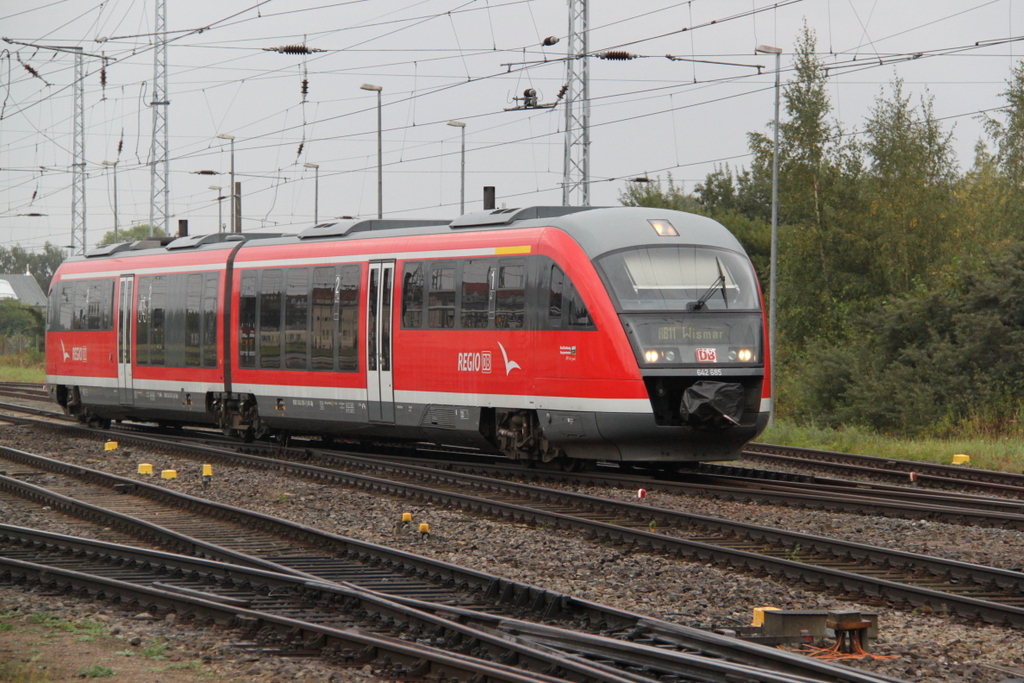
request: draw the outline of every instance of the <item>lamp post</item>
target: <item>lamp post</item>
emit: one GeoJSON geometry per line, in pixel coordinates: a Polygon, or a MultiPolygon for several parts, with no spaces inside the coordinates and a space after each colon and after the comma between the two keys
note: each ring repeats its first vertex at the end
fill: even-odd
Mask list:
{"type": "Polygon", "coordinates": [[[447,125],[460,128],[461,132],[461,162],[460,185],[460,215],[465,213],[464,202],[465,204],[465,131],[466,123],[459,121],[452,120],[447,123],[447,125]]]}
{"type": "Polygon", "coordinates": [[[775,54],[775,86],[772,183],[771,235],[770,260],[769,301],[769,348],[772,365],[771,369],[770,390],[772,398],[772,407],[770,412],[768,427],[773,425],[776,412],[777,396],[775,392],[777,368],[775,364],[776,338],[776,296],[778,233],[778,159],[779,137],[780,85],[780,70],[781,48],[764,45],[757,45],[756,53],[775,54]]]}
{"type": "Polygon", "coordinates": [[[237,196],[235,182],[235,165],[234,144],[235,136],[227,134],[219,134],[215,137],[231,141],[230,142],[230,188],[231,204],[232,232],[240,233],[240,217],[237,211],[237,196]]]}
{"type": "Polygon", "coordinates": [[[218,194],[217,200],[218,202],[218,233],[223,232],[222,211],[222,201],[225,197],[221,194],[222,186],[214,186],[210,185],[208,189],[216,191],[218,194]]]}
{"type": "Polygon", "coordinates": [[[378,219],[382,219],[382,130],[381,99],[382,87],[370,84],[362,84],[360,89],[377,92],[377,141],[378,163],[378,219]]]}
{"type": "Polygon", "coordinates": [[[315,184],[314,207],[314,225],[319,225],[318,214],[318,185],[319,165],[314,163],[305,163],[303,167],[314,169],[315,175],[315,184]]]}
{"type": "Polygon", "coordinates": [[[118,216],[117,182],[117,175],[116,168],[119,161],[105,161],[107,160],[101,162],[102,165],[112,167],[113,179],[113,203],[114,225],[114,238],[115,244],[118,240],[119,225],[118,216]]]}

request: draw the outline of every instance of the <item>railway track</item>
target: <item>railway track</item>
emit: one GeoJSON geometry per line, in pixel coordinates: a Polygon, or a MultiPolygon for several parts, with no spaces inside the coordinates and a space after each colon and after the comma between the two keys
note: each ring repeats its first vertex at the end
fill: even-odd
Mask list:
{"type": "Polygon", "coordinates": [[[30,583],[45,589],[116,599],[155,615],[173,612],[185,622],[211,620],[248,630],[246,637],[265,654],[284,656],[319,655],[346,666],[374,663],[396,678],[415,676],[443,680],[455,677],[481,677],[501,681],[568,679],[580,683],[629,683],[636,679],[618,674],[611,666],[632,666],[632,673],[651,679],[682,675],[692,680],[715,681],[741,675],[749,681],[792,681],[793,677],[675,650],[669,652],[655,647],[569,631],[418,600],[397,601],[376,591],[194,558],[0,524],[0,567],[9,580],[30,583]],[[558,649],[516,635],[540,632],[541,627],[548,643],[558,640],[558,649]],[[586,657],[599,646],[603,661],[591,663],[586,657]]]}
{"type": "MultiPolygon", "coordinates": [[[[670,488],[686,493],[695,490],[687,484],[698,482],[710,494],[734,500],[750,499],[739,489],[746,488],[769,494],[773,491],[787,492],[785,499],[777,498],[770,502],[785,504],[791,501],[808,507],[875,514],[880,511],[873,503],[859,504],[856,495],[870,495],[872,501],[884,500],[975,508],[995,512],[1024,512],[1024,504],[991,501],[992,496],[1024,500],[1024,475],[917,461],[906,461],[859,455],[758,443],[750,443],[744,453],[745,459],[799,468],[809,466],[862,477],[868,480],[821,479],[815,476],[702,462],[697,469],[680,474],[662,473],[656,477],[621,472],[617,467],[598,468],[578,476],[599,485],[604,481],[634,481],[640,486],[670,488]],[[961,494],[956,496],[928,493],[928,489],[953,490],[961,494]],[[839,506],[837,496],[846,502],[839,506]],[[872,480],[892,482],[886,485],[872,480]]],[[[504,459],[486,458],[480,460],[475,453],[466,453],[467,462],[453,463],[445,460],[440,466],[462,468],[468,471],[500,471],[524,472],[522,468],[506,466],[504,459]]],[[[41,384],[10,382],[0,384],[0,394],[28,400],[49,400],[41,384]]],[[[451,457],[452,451],[426,444],[367,452],[398,460],[397,452],[410,449],[418,455],[408,462],[420,462],[423,457],[451,457]]],[[[55,410],[0,402],[0,409],[65,422],[76,422],[55,410]]],[[[194,438],[202,442],[235,447],[237,442],[199,431],[194,438]]],[[[953,523],[1005,525],[1001,518],[976,515],[953,523]]],[[[889,505],[886,514],[905,517],[920,514],[920,508],[889,505]]],[[[151,426],[125,423],[114,430],[150,435],[154,430],[151,426]]],[[[560,473],[549,470],[531,470],[521,476],[537,478],[558,478],[560,473]]],[[[252,444],[247,447],[252,452],[272,453],[280,449],[252,444]]],[[[174,439],[183,439],[189,431],[175,430],[174,439]]],[[[3,419],[32,423],[6,415],[3,419]]]]}
{"type": "Polygon", "coordinates": [[[934,487],[1013,496],[1024,498],[1024,474],[983,469],[966,466],[945,465],[923,461],[900,460],[871,456],[751,442],[744,451],[743,459],[764,463],[791,466],[805,469],[810,466],[834,472],[862,475],[893,482],[904,483],[911,480],[911,473],[919,484],[934,487]]]}
{"type": "MultiPolygon", "coordinates": [[[[1024,628],[1024,603],[1020,596],[1024,583],[1024,574],[759,526],[689,514],[431,468],[387,463],[358,457],[326,456],[331,461],[373,472],[374,476],[204,447],[182,445],[177,448],[200,453],[203,459],[253,468],[273,470],[328,483],[440,505],[445,505],[520,523],[543,524],[584,533],[592,538],[737,567],[746,571],[770,573],[859,596],[950,611],[966,617],[1024,628]]],[[[140,484],[140,491],[155,488],[140,484]]]]}
{"type": "Polygon", "coordinates": [[[363,590],[380,590],[391,599],[429,603],[503,619],[531,618],[556,622],[568,631],[609,632],[621,638],[640,637],[659,650],[689,650],[690,655],[711,655],[735,663],[813,680],[864,682],[890,679],[824,665],[803,657],[601,606],[560,594],[406,553],[322,533],[310,528],[172,492],[160,487],[4,449],[0,453],[7,462],[15,462],[20,476],[0,477],[0,488],[69,514],[76,515],[174,550],[282,574],[296,574],[301,580],[353,584],[363,590]],[[54,478],[45,489],[21,480],[54,478]],[[143,520],[134,520],[122,511],[129,505],[143,520]],[[160,520],[158,525],[144,518],[160,520]]]}

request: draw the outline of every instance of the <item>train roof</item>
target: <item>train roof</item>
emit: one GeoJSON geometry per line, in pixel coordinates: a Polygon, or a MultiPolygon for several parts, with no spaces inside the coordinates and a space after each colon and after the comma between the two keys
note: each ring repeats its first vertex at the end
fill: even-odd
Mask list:
{"type": "Polygon", "coordinates": [[[292,244],[309,241],[383,238],[404,235],[446,234],[492,230],[551,227],[563,230],[575,240],[591,258],[616,250],[643,245],[678,244],[697,244],[743,252],[743,248],[733,234],[721,224],[709,218],[685,212],[647,207],[566,207],[536,206],[469,213],[454,220],[436,219],[362,219],[348,218],[316,225],[297,234],[263,233],[219,233],[172,238],[158,238],[129,243],[106,245],[74,259],[126,256],[126,252],[151,253],[195,249],[233,248],[238,242],[268,244],[292,244]],[[656,231],[652,221],[668,222],[677,234],[663,235],[656,231]]]}

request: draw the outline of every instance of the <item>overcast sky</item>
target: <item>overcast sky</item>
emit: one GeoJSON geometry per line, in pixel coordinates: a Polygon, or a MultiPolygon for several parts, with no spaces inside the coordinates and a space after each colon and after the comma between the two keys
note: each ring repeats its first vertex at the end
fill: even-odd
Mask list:
{"type": "MultiPolygon", "coordinates": [[[[167,0],[171,226],[186,217],[193,235],[217,231],[219,185],[228,193],[229,143],[215,136],[234,134],[236,177],[242,182],[243,230],[295,232],[313,224],[315,172],[303,164],[319,163],[319,216],[322,221],[343,215],[373,217],[377,209],[377,94],[359,88],[364,83],[382,86],[384,217],[454,217],[459,213],[460,129],[445,124],[452,119],[466,122],[466,210],[480,210],[483,185],[496,186],[499,206],[561,205],[564,133],[563,108],[507,111],[526,87],[536,88],[541,103],[554,102],[564,81],[568,10],[565,0],[167,0]],[[264,50],[299,43],[318,51],[303,57],[264,50]],[[561,39],[552,47],[540,45],[547,35],[561,39]],[[309,80],[305,102],[300,89],[304,78],[309,80]]],[[[790,76],[793,48],[804,21],[815,31],[823,61],[831,67],[829,91],[835,116],[847,131],[859,131],[879,94],[898,76],[909,93],[933,95],[935,113],[955,135],[959,162],[966,167],[983,132],[980,111],[996,117],[1011,69],[1024,54],[1024,43],[1008,40],[1024,33],[1024,4],[1006,0],[646,0],[589,0],[591,53],[614,49],[640,55],[629,61],[590,60],[592,205],[615,205],[629,177],[670,175],[689,190],[719,163],[748,166],[747,132],[771,129],[775,56],[754,54],[757,44],[780,46],[783,82],[790,76]]],[[[41,46],[75,46],[110,59],[101,86],[100,58],[86,57],[85,104],[88,246],[113,228],[113,175],[103,161],[116,162],[120,225],[144,224],[149,219],[154,0],[4,0],[0,5],[0,37],[41,46]]],[[[73,56],[7,41],[0,56],[0,242],[37,250],[46,242],[71,245],[73,56]]],[[[223,222],[228,223],[229,202],[223,201],[223,222]]]]}

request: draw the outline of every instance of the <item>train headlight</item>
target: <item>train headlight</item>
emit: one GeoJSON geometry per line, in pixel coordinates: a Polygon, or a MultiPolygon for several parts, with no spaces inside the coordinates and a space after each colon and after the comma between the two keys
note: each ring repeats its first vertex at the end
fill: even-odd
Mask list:
{"type": "Polygon", "coordinates": [[[658,351],[654,350],[647,350],[644,354],[645,360],[649,363],[654,363],[658,361],[660,355],[658,351]]]}
{"type": "Polygon", "coordinates": [[[753,351],[746,348],[742,348],[737,351],[737,359],[742,362],[750,362],[753,358],[753,351]]]}

